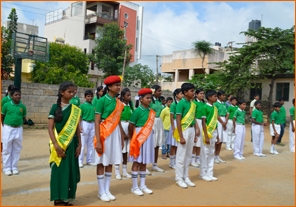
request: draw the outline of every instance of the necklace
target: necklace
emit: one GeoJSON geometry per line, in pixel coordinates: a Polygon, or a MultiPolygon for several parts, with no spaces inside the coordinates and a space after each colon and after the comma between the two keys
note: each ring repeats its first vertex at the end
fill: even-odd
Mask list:
{"type": "Polygon", "coordinates": [[[67,104],[61,102],[61,104],[66,105],[64,106],[71,105],[69,104],[71,103],[67,104]]]}

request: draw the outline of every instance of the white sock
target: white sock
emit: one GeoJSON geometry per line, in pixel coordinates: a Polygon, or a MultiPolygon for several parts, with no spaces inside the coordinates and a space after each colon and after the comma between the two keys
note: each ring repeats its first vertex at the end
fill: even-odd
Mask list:
{"type": "Polygon", "coordinates": [[[215,155],[215,159],[218,159],[220,157],[217,155],[215,155]]]}
{"type": "Polygon", "coordinates": [[[99,188],[99,194],[101,194],[105,192],[104,181],[104,175],[97,175],[97,179],[99,188]]]}
{"type": "Polygon", "coordinates": [[[120,165],[116,164],[115,167],[115,174],[120,174],[120,165]]]}
{"type": "Polygon", "coordinates": [[[174,155],[170,155],[170,164],[173,165],[174,165],[174,155]]]}
{"type": "Polygon", "coordinates": [[[146,186],[145,185],[145,181],[146,171],[139,171],[140,177],[140,187],[146,186]]]}
{"type": "Polygon", "coordinates": [[[125,165],[127,164],[123,165],[123,171],[122,169],[123,174],[127,173],[127,165],[125,165]]]}
{"type": "Polygon", "coordinates": [[[200,156],[196,156],[196,162],[199,162],[200,160],[200,156]]]}
{"type": "Polygon", "coordinates": [[[174,155],[174,165],[176,165],[176,155],[174,155]]]}
{"type": "Polygon", "coordinates": [[[110,185],[112,172],[105,172],[105,192],[107,193],[111,192],[109,191],[110,185]]]}
{"type": "Polygon", "coordinates": [[[157,163],[153,163],[153,168],[156,168],[157,167],[157,163]]]}
{"type": "Polygon", "coordinates": [[[274,150],[276,149],[274,147],[276,146],[273,144],[272,143],[271,149],[274,150]]]}
{"type": "Polygon", "coordinates": [[[191,163],[195,162],[195,159],[196,155],[194,154],[192,154],[192,158],[191,163]]]}
{"type": "Polygon", "coordinates": [[[134,188],[138,187],[138,172],[132,171],[131,172],[133,185],[133,189],[134,188]]]}

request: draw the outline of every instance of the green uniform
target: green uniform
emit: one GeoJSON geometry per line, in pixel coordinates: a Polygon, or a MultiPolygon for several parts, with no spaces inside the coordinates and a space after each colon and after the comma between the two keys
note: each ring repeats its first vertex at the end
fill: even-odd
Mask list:
{"type": "Polygon", "coordinates": [[[101,114],[101,119],[103,120],[105,119],[115,110],[117,102],[116,97],[112,98],[109,94],[107,94],[101,98],[97,101],[97,104],[95,108],[95,113],[97,114],[101,114]]]}
{"type": "MultiPolygon", "coordinates": [[[[176,114],[182,115],[181,120],[184,118],[190,109],[191,107],[191,102],[186,100],[184,97],[183,97],[177,105],[176,108],[176,114]]],[[[195,125],[195,120],[194,118],[190,125],[195,125]]]]}
{"type": "Polygon", "coordinates": [[[292,108],[291,106],[290,113],[290,117],[292,115],[293,116],[293,120],[295,120],[295,106],[293,106],[292,108]]]}
{"type": "Polygon", "coordinates": [[[234,112],[240,107],[236,106],[230,105],[232,106],[229,106],[227,110],[227,114],[229,114],[229,119],[233,120],[234,112]]]}
{"type": "Polygon", "coordinates": [[[95,96],[92,101],[92,103],[95,107],[98,100],[97,96],[95,96]]]}
{"type": "Polygon", "coordinates": [[[271,115],[271,117],[270,122],[271,124],[274,119],[274,123],[277,124],[281,124],[281,116],[280,112],[276,112],[276,110],[274,110],[271,115]]]}
{"type": "Polygon", "coordinates": [[[121,114],[121,120],[125,121],[129,121],[132,114],[134,110],[133,103],[132,103],[130,108],[129,104],[124,106],[124,108],[121,114]]]}
{"type": "Polygon", "coordinates": [[[286,111],[284,107],[282,105],[281,108],[279,112],[281,116],[281,124],[285,124],[286,122],[286,111]]]}
{"type": "Polygon", "coordinates": [[[80,105],[80,99],[76,96],[75,96],[70,100],[70,104],[71,103],[79,107],[80,105]]]}
{"type": "MultiPolygon", "coordinates": [[[[67,148],[65,152],[66,157],[61,160],[59,167],[54,162],[50,163],[51,168],[50,191],[50,201],[57,200],[64,200],[71,201],[75,199],[76,195],[77,184],[80,180],[80,174],[78,161],[78,157],[75,159],[75,152],[78,146],[78,140],[76,132],[72,140],[67,148]]],[[[57,133],[61,132],[69,117],[71,112],[71,103],[70,105],[63,107],[62,110],[63,117],[62,121],[58,123],[56,121],[55,126],[57,133]]],[[[49,118],[54,118],[56,109],[57,109],[57,104],[53,104],[49,114],[49,118]]]]}
{"type": "Polygon", "coordinates": [[[204,102],[200,101],[196,101],[194,100],[193,102],[196,106],[196,117],[197,119],[201,119],[202,117],[202,109],[205,104],[204,102]]]}
{"type": "MultiPolygon", "coordinates": [[[[10,101],[12,101],[12,99],[10,95],[9,94],[2,99],[1,100],[1,109],[4,105],[4,104],[10,101]]],[[[20,103],[23,103],[21,101],[20,99],[20,103]]]]}
{"type": "Polygon", "coordinates": [[[224,102],[220,102],[218,99],[217,102],[216,101],[213,105],[218,109],[218,115],[221,116],[226,116],[227,110],[227,106],[224,102]]]}
{"type": "Polygon", "coordinates": [[[141,104],[137,109],[136,108],[130,118],[130,123],[135,124],[136,127],[143,127],[147,121],[149,117],[150,109],[151,111],[150,107],[146,108],[148,109],[144,108],[141,104]]]}
{"type": "Polygon", "coordinates": [[[152,100],[151,103],[149,107],[155,111],[156,113],[156,117],[159,117],[162,110],[163,109],[162,104],[161,102],[155,99],[154,98],[153,96],[152,99],[154,99],[155,103],[154,104],[152,100]]]}
{"type": "MultiPolygon", "coordinates": [[[[215,111],[214,107],[216,106],[211,105],[208,103],[204,105],[202,109],[202,118],[206,118],[206,125],[208,126],[211,121],[213,116],[214,116],[214,109],[215,111]]],[[[217,120],[216,127],[217,128],[218,126],[218,122],[217,120]]]]}
{"type": "Polygon", "coordinates": [[[5,115],[4,124],[17,127],[23,125],[23,116],[24,118],[27,114],[26,106],[21,103],[21,101],[19,104],[15,104],[11,99],[11,101],[4,104],[1,110],[1,114],[5,115]]]}
{"type": "Polygon", "coordinates": [[[170,114],[174,114],[173,120],[174,119],[175,121],[176,117],[176,106],[177,106],[176,102],[173,102],[170,107],[170,114]]]}
{"type": "Polygon", "coordinates": [[[255,108],[252,113],[252,118],[255,118],[255,122],[256,121],[260,123],[263,123],[263,112],[262,111],[255,108]]]}
{"type": "Polygon", "coordinates": [[[85,102],[80,106],[81,112],[81,114],[82,120],[89,121],[95,121],[95,109],[94,105],[89,103],[87,101],[85,102]]]}
{"type": "Polygon", "coordinates": [[[236,123],[243,124],[245,124],[245,117],[246,111],[242,110],[239,108],[234,112],[234,116],[232,117],[236,117],[236,123]]]}

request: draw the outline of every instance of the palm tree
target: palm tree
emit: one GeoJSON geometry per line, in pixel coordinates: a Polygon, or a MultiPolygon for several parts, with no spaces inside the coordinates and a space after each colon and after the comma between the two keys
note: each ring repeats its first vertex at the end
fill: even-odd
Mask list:
{"type": "Polygon", "coordinates": [[[202,59],[202,68],[204,71],[205,73],[204,64],[204,60],[206,56],[214,53],[213,49],[211,47],[212,44],[211,43],[204,40],[200,41],[193,42],[193,46],[195,50],[199,55],[202,59]]]}

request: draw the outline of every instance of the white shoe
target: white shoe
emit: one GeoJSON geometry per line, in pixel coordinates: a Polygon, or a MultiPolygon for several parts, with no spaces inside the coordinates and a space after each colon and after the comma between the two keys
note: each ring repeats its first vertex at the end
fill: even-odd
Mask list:
{"type": "Polygon", "coordinates": [[[112,201],[116,200],[115,196],[114,196],[109,192],[107,193],[106,193],[110,200],[114,200],[112,201]]]}
{"type": "Polygon", "coordinates": [[[199,160],[195,163],[200,166],[200,162],[199,160]]]}
{"type": "Polygon", "coordinates": [[[12,173],[14,175],[18,175],[19,173],[19,171],[17,170],[13,170],[12,173]]]}
{"type": "Polygon", "coordinates": [[[266,155],[262,153],[260,153],[260,157],[266,157],[266,155]]]}
{"type": "Polygon", "coordinates": [[[123,177],[130,179],[132,177],[129,173],[125,172],[127,173],[123,173],[122,176],[123,177]]]}
{"type": "Polygon", "coordinates": [[[169,164],[169,167],[173,169],[175,169],[175,166],[171,164],[169,164]]]}
{"type": "Polygon", "coordinates": [[[240,157],[241,159],[245,159],[245,157],[241,156],[240,157]]]}
{"type": "Polygon", "coordinates": [[[219,179],[217,178],[212,176],[210,177],[209,178],[213,181],[217,181],[219,179]]]}
{"type": "Polygon", "coordinates": [[[226,148],[226,150],[232,151],[232,149],[230,148],[226,148]]]}
{"type": "Polygon", "coordinates": [[[85,163],[88,165],[96,166],[98,164],[92,163],[85,163]]]}
{"type": "Polygon", "coordinates": [[[274,154],[274,150],[272,149],[270,149],[270,153],[273,154],[274,154]]]}
{"type": "Polygon", "coordinates": [[[79,164],[79,167],[82,168],[83,168],[83,164],[79,164]]]}
{"type": "Polygon", "coordinates": [[[191,187],[195,187],[196,185],[192,182],[191,181],[188,177],[184,180],[184,181],[187,185],[191,187]]]}
{"type": "Polygon", "coordinates": [[[225,163],[227,162],[223,160],[219,157],[218,159],[220,162],[221,163],[225,163]]]}
{"type": "Polygon", "coordinates": [[[117,180],[121,180],[122,178],[120,174],[115,174],[115,176],[117,180]]]}
{"type": "Polygon", "coordinates": [[[8,176],[11,176],[12,174],[12,172],[10,171],[5,171],[4,174],[8,176]]]}
{"type": "Polygon", "coordinates": [[[147,168],[146,171],[146,175],[152,175],[152,174],[147,168]]]}
{"type": "Polygon", "coordinates": [[[238,160],[242,160],[242,158],[240,157],[233,157],[238,160]]]}
{"type": "Polygon", "coordinates": [[[182,180],[179,180],[175,183],[178,185],[183,188],[187,188],[188,187],[186,183],[182,180]]]}
{"type": "Polygon", "coordinates": [[[189,164],[194,167],[198,167],[199,165],[197,163],[193,162],[189,164]]]}
{"type": "Polygon", "coordinates": [[[135,188],[131,188],[131,192],[136,195],[140,196],[144,195],[142,191],[137,187],[135,188]]]}
{"type": "Polygon", "coordinates": [[[103,201],[107,201],[106,202],[110,201],[110,200],[109,196],[105,193],[101,194],[102,195],[98,194],[98,198],[103,201]]]}
{"type": "Polygon", "coordinates": [[[220,161],[218,159],[214,159],[214,163],[219,164],[220,164],[220,161]]]}
{"type": "Polygon", "coordinates": [[[164,173],[164,170],[159,168],[160,167],[154,166],[156,167],[152,167],[152,171],[155,171],[164,173]]]}
{"type": "Polygon", "coordinates": [[[279,154],[276,150],[272,151],[275,153],[273,154],[279,154]]]}
{"type": "Polygon", "coordinates": [[[260,153],[255,153],[254,156],[256,156],[260,157],[260,153]]]}
{"type": "Polygon", "coordinates": [[[148,194],[152,194],[154,192],[148,188],[146,187],[148,186],[142,186],[144,187],[140,187],[140,189],[143,193],[144,192],[148,194]]]}
{"type": "Polygon", "coordinates": [[[200,175],[199,178],[205,181],[211,182],[212,180],[212,179],[206,176],[201,177],[200,175]]]}

